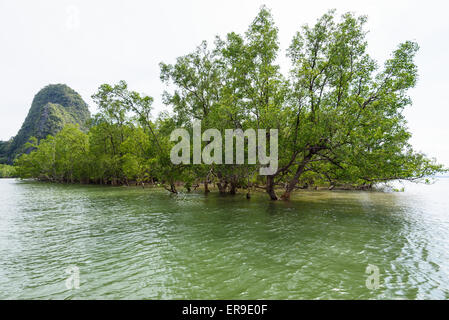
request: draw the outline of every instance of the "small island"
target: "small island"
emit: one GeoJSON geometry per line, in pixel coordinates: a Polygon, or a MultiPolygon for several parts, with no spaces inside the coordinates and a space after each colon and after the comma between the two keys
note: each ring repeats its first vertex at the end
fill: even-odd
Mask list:
{"type": "MultiPolygon", "coordinates": [[[[415,86],[418,74],[414,59],[419,44],[409,41],[401,43],[382,67],[368,54],[365,29],[366,17],[348,13],[337,18],[334,11],[329,11],[312,26],[304,26],[293,38],[287,53],[291,61],[290,74],[282,74],[276,60],[280,52],[277,27],[269,10],[263,6],[245,34],[229,33],[223,38],[218,37],[211,48],[205,41],[192,52],[178,58],[175,64],[160,63],[161,79],[172,89],[163,93],[163,101],[173,112],[162,112],[156,119],[151,116],[153,98],[128,89],[127,83],[122,81],[115,85],[103,84],[92,97],[100,111],[91,118],[87,105],[75,91],[65,85],[49,85],[35,96],[29,114],[17,136],[9,142],[3,142],[1,158],[15,165],[16,176],[54,182],[111,185],[158,185],[175,194],[180,186],[188,191],[201,187],[208,194],[210,184],[216,186],[221,194],[235,194],[242,189],[249,197],[253,190],[265,190],[271,200],[289,200],[293,190],[323,187],[370,190],[376,184],[396,180],[418,180],[446,171],[443,167],[425,155],[414,151],[409,143],[410,135],[402,111],[412,103],[406,91],[415,86]],[[207,164],[172,163],[170,153],[175,143],[169,136],[175,129],[182,128],[192,133],[194,121],[200,121],[203,131],[212,128],[224,135],[226,129],[267,129],[266,141],[270,142],[270,130],[276,130],[279,145],[278,164],[275,171],[265,176],[259,174],[259,168],[266,166],[259,161],[228,165],[220,160],[207,164]]],[[[200,142],[203,148],[213,144],[210,140],[200,142]]],[[[216,159],[218,150],[210,150],[216,159]]]]}

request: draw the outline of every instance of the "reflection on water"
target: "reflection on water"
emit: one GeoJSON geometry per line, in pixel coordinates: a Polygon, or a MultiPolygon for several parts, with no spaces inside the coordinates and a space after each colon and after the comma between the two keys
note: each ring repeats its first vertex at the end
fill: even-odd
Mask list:
{"type": "Polygon", "coordinates": [[[442,179],[430,186],[406,184],[406,193],[354,192],[300,192],[289,202],[269,202],[263,193],[248,200],[243,195],[222,197],[217,195],[185,194],[174,196],[162,191],[137,188],[57,185],[0,179],[0,298],[67,299],[101,298],[122,299],[334,299],[449,299],[449,216],[447,210],[449,206],[449,179],[442,179]],[[370,291],[365,284],[368,275],[364,272],[370,263],[380,269],[380,289],[370,291]],[[65,284],[67,266],[76,265],[80,271],[80,289],[68,290],[65,284]]]}

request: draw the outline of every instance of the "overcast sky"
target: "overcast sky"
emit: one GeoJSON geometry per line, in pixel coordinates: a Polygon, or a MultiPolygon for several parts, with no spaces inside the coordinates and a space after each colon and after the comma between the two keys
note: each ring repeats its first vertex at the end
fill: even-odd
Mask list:
{"type": "Polygon", "coordinates": [[[127,81],[131,89],[153,96],[155,100],[155,114],[164,109],[160,98],[164,88],[159,79],[159,62],[173,63],[176,57],[189,53],[203,40],[213,41],[215,35],[224,35],[228,32],[244,32],[263,3],[271,9],[278,27],[282,51],[279,61],[285,72],[288,67],[285,52],[295,32],[305,23],[312,23],[329,9],[336,8],[339,14],[348,11],[368,15],[369,51],[378,61],[383,62],[401,41],[416,40],[421,48],[416,61],[419,68],[420,79],[416,88],[410,92],[414,103],[406,112],[410,130],[413,134],[412,143],[415,148],[449,166],[449,79],[449,36],[448,1],[400,1],[396,0],[380,1],[355,0],[273,1],[224,0],[184,1],[167,0],[163,1],[77,1],[73,0],[35,1],[0,0],[0,140],[6,140],[16,134],[26,116],[35,93],[48,84],[64,83],[76,90],[90,106],[91,113],[96,111],[90,97],[102,83],[114,83],[122,79],[127,81]]]}

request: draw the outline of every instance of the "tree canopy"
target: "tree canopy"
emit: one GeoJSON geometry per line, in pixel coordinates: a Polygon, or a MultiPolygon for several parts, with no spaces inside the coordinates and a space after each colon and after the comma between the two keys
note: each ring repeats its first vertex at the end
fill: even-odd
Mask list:
{"type": "MultiPolygon", "coordinates": [[[[365,28],[367,17],[347,13],[338,17],[334,10],[327,12],[313,26],[305,25],[294,36],[286,54],[292,63],[288,74],[282,74],[277,62],[280,51],[277,28],[270,11],[263,6],[244,34],[230,33],[223,38],[218,36],[211,47],[204,41],[191,53],[178,58],[174,64],[160,63],[161,80],[169,86],[163,95],[163,102],[172,109],[172,113],[163,113],[154,119],[151,115],[153,98],[128,90],[126,82],[122,81],[115,85],[103,84],[93,98],[100,112],[93,117],[88,134],[73,126],[67,126],[59,133],[31,146],[36,149],[31,154],[22,156],[17,162],[20,177],[36,177],[58,181],[126,184],[132,181],[140,183],[152,182],[160,184],[172,192],[177,192],[176,185],[182,183],[187,190],[203,182],[205,192],[209,192],[208,184],[215,183],[221,193],[235,194],[238,189],[245,189],[248,195],[253,188],[263,188],[272,200],[278,199],[277,191],[282,190],[281,199],[288,200],[295,189],[316,186],[369,188],[378,183],[394,180],[418,180],[446,170],[434,160],[413,150],[409,142],[410,137],[403,111],[412,102],[407,92],[416,85],[418,73],[414,60],[419,45],[410,41],[402,42],[382,66],[368,54],[365,28]],[[175,164],[170,161],[170,151],[176,142],[170,140],[170,133],[177,128],[183,128],[192,134],[194,121],[201,121],[202,130],[217,129],[224,138],[226,129],[267,129],[266,140],[271,141],[270,129],[278,129],[279,149],[279,165],[276,171],[267,176],[260,175],[258,169],[265,166],[262,162],[237,164],[212,163],[208,164],[175,164]]],[[[202,141],[202,147],[207,147],[213,141],[202,141]]]]}

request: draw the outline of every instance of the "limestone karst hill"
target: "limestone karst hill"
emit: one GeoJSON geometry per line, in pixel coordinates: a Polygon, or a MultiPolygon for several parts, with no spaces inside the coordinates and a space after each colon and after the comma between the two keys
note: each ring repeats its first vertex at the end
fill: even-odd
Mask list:
{"type": "Polygon", "coordinates": [[[33,136],[40,140],[50,135],[53,135],[60,131],[65,125],[70,123],[79,125],[82,130],[87,130],[87,122],[90,117],[88,106],[77,92],[64,84],[50,84],[39,91],[35,96],[28,114],[18,134],[9,141],[4,142],[0,141],[0,163],[12,163],[15,157],[27,151],[25,145],[29,140],[33,136]]]}

